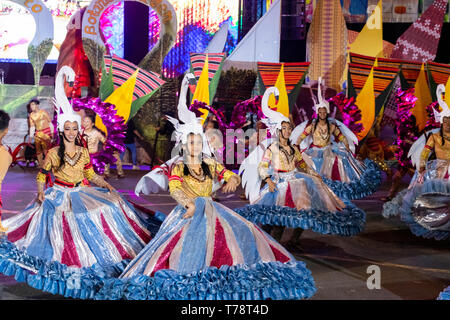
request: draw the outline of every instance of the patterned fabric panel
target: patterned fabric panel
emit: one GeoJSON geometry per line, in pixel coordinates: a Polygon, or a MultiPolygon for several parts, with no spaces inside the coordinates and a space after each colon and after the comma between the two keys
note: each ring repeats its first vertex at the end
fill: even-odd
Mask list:
{"type": "Polygon", "coordinates": [[[157,89],[166,82],[161,79],[159,74],[141,69],[139,67],[132,63],[115,55],[113,56],[105,55],[104,57],[106,69],[108,73],[112,62],[113,72],[113,81],[115,89],[121,86],[125,81],[129,79],[132,74],[138,69],[140,70],[137,76],[136,81],[134,93],[134,100],[150,93],[157,89]]]}
{"type": "MultiPolygon", "coordinates": [[[[225,53],[208,53],[208,67],[209,83],[213,79],[222,62],[225,57],[225,53]]],[[[192,68],[194,72],[194,75],[197,81],[199,80],[202,71],[205,63],[206,58],[206,54],[200,53],[191,53],[190,58],[192,68]]]]}
{"type": "Polygon", "coordinates": [[[450,75],[450,65],[446,64],[442,64],[433,62],[429,62],[428,61],[427,66],[429,73],[433,79],[436,84],[446,84],[450,75]]]}
{"type": "MultiPolygon", "coordinates": [[[[302,63],[284,63],[284,71],[286,87],[288,94],[292,91],[302,78],[308,69],[310,62],[304,62],[302,63]]],[[[258,62],[258,71],[260,75],[263,82],[265,88],[267,88],[275,85],[277,78],[281,68],[282,63],[268,63],[258,62]]]]}
{"type": "MultiPolygon", "coordinates": [[[[374,87],[375,97],[377,97],[386,90],[391,83],[394,79],[398,72],[398,69],[394,68],[374,67],[374,87]]],[[[372,68],[370,65],[359,64],[353,63],[349,63],[349,72],[352,82],[354,88],[357,94],[361,91],[367,79],[372,68]]]]}

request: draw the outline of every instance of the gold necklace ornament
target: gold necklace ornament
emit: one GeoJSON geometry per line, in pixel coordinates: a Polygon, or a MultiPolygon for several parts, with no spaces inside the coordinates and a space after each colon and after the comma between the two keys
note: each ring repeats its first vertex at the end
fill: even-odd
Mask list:
{"type": "Polygon", "coordinates": [[[64,157],[65,162],[69,164],[71,166],[75,166],[77,162],[78,162],[81,157],[82,153],[81,154],[80,150],[77,150],[74,156],[72,157],[71,158],[67,152],[65,152],[64,157]]]}

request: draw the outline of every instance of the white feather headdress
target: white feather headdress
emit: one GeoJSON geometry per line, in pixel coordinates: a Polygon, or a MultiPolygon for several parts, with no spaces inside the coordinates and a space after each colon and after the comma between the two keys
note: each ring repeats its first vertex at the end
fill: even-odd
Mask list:
{"type": "Polygon", "coordinates": [[[210,148],[205,134],[204,133],[202,123],[202,118],[196,117],[195,113],[189,110],[186,104],[186,96],[188,88],[189,83],[188,79],[194,76],[190,73],[187,73],[183,79],[180,92],[178,107],[178,120],[172,117],[167,116],[168,120],[175,126],[176,147],[181,143],[186,145],[189,134],[197,134],[201,136],[203,141],[203,154],[211,155],[210,148]],[[182,125],[180,121],[184,123],[182,125]]]}
{"type": "Polygon", "coordinates": [[[77,121],[79,129],[81,129],[81,116],[74,111],[71,105],[66,96],[64,88],[64,78],[69,83],[75,81],[75,72],[71,67],[67,66],[63,66],[59,71],[56,77],[55,88],[55,104],[57,115],[57,126],[59,131],[64,131],[64,124],[68,121],[72,122],[77,121]]]}
{"type": "Polygon", "coordinates": [[[442,125],[444,117],[450,117],[450,110],[448,106],[442,97],[442,94],[445,93],[445,87],[443,84],[439,84],[437,87],[436,93],[439,105],[442,109],[442,111],[440,112],[436,112],[438,111],[434,110],[434,113],[436,121],[439,121],[442,125]]]}
{"type": "Polygon", "coordinates": [[[330,112],[329,102],[326,100],[324,95],[322,95],[321,84],[322,86],[322,79],[320,76],[318,80],[318,86],[317,84],[318,90],[318,96],[317,94],[318,99],[318,103],[314,98],[313,96],[314,103],[315,101],[314,110],[317,115],[318,114],[319,108],[326,108],[328,115],[330,112]]]}
{"type": "Polygon", "coordinates": [[[277,136],[277,129],[281,131],[282,122],[286,122],[290,123],[289,119],[281,113],[274,110],[270,109],[268,105],[269,97],[273,94],[278,97],[280,91],[275,87],[269,87],[265,92],[262,98],[261,104],[261,108],[263,113],[266,118],[261,120],[269,129],[272,136],[277,136]]]}

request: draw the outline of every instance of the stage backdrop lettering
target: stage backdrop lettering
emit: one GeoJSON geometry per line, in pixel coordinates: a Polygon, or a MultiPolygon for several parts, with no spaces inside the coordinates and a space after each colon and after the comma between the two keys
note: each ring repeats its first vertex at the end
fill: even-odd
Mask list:
{"type": "MultiPolygon", "coordinates": [[[[41,0],[8,0],[26,8],[30,12],[34,19],[36,24],[36,31],[34,37],[28,47],[28,57],[33,67],[34,75],[34,83],[39,84],[40,75],[46,60],[49,55],[53,45],[54,29],[52,16],[50,11],[41,0]]],[[[20,28],[24,26],[12,26],[10,27],[20,28]]]]}
{"type": "MultiPolygon", "coordinates": [[[[175,42],[177,29],[177,20],[175,11],[172,5],[166,0],[126,0],[129,1],[138,1],[150,7],[155,10],[161,23],[160,36],[158,42],[154,47],[141,62],[139,66],[146,70],[160,73],[162,62],[164,57],[172,47],[175,42]]],[[[82,20],[82,30],[83,46],[86,54],[94,70],[98,72],[101,70],[102,62],[106,49],[100,34],[100,19],[104,11],[109,7],[121,1],[122,0],[93,0],[87,8],[82,20]]]]}

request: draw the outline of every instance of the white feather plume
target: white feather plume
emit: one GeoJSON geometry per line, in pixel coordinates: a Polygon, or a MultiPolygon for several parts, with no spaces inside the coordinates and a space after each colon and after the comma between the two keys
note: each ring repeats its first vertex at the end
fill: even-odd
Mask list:
{"type": "Polygon", "coordinates": [[[338,120],[336,119],[334,119],[335,122],[338,127],[343,135],[344,135],[348,142],[350,150],[353,152],[351,153],[355,153],[355,146],[357,146],[359,142],[357,136],[344,124],[338,120]]]}
{"type": "Polygon", "coordinates": [[[436,129],[431,130],[420,136],[413,144],[410,149],[408,153],[408,157],[410,158],[412,163],[414,167],[419,168],[420,164],[421,154],[425,146],[427,138],[428,137],[432,134],[439,132],[440,128],[436,128],[436,129]]]}
{"type": "Polygon", "coordinates": [[[328,115],[330,112],[330,110],[329,103],[322,94],[321,86],[322,84],[322,79],[323,78],[319,77],[317,87],[318,85],[318,99],[319,101],[316,105],[315,103],[314,109],[317,115],[319,110],[319,109],[323,107],[326,108],[328,115]]]}
{"type": "Polygon", "coordinates": [[[138,182],[135,188],[135,193],[138,197],[140,193],[147,195],[160,192],[162,190],[167,192],[168,186],[168,177],[166,172],[170,172],[173,165],[183,160],[181,156],[177,156],[167,161],[162,165],[143,176],[138,182]]]}
{"type": "Polygon", "coordinates": [[[242,175],[242,185],[245,191],[246,196],[252,204],[259,196],[260,194],[261,183],[261,179],[258,172],[258,165],[261,161],[267,148],[275,139],[270,138],[263,141],[255,148],[241,164],[239,170],[239,174],[242,175]]]}

